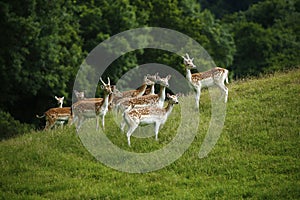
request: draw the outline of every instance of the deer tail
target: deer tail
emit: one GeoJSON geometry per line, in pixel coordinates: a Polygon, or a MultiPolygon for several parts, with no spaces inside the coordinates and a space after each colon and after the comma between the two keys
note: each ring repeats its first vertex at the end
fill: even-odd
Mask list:
{"type": "Polygon", "coordinates": [[[37,118],[44,118],[45,116],[45,114],[41,115],[43,116],[36,115],[37,118]]]}
{"type": "Polygon", "coordinates": [[[229,71],[227,69],[225,72],[225,80],[226,84],[229,84],[228,77],[229,71]]]}

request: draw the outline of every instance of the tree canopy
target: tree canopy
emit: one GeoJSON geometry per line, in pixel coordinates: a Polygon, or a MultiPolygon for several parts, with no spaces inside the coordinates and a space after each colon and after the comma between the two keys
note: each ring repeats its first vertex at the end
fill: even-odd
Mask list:
{"type": "Polygon", "coordinates": [[[281,70],[299,66],[300,60],[299,56],[300,52],[299,29],[300,18],[299,17],[300,1],[298,0],[283,1],[279,0],[265,0],[253,5],[246,11],[232,14],[223,18],[223,22],[227,24],[234,35],[234,39],[236,46],[236,53],[234,57],[234,60],[230,68],[236,76],[241,77],[249,75],[257,75],[260,73],[270,72],[276,70],[281,70]]]}

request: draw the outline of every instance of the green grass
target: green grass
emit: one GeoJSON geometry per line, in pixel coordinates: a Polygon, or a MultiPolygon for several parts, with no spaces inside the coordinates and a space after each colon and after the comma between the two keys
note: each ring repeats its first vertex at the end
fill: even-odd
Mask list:
{"type": "MultiPolygon", "coordinates": [[[[0,194],[3,199],[245,199],[300,199],[300,69],[285,73],[279,73],[261,78],[235,82],[228,84],[229,96],[226,119],[222,134],[214,148],[206,158],[199,159],[198,154],[207,130],[210,119],[210,100],[208,92],[204,91],[201,97],[200,118],[198,133],[188,150],[176,161],[170,165],[160,170],[143,174],[133,174],[122,172],[112,169],[97,161],[83,146],[73,127],[42,132],[34,132],[0,142],[0,194]]],[[[106,133],[110,140],[121,148],[135,152],[149,152],[160,148],[171,141],[176,131],[180,107],[176,107],[160,134],[158,143],[153,137],[147,138],[132,138],[132,148],[128,147],[125,135],[120,133],[114,122],[112,113],[107,116],[107,129],[106,133]]]]}

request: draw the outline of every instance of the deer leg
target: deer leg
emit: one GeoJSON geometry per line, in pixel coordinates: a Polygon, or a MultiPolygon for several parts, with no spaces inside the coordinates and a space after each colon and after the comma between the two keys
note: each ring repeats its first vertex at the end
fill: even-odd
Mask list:
{"type": "Polygon", "coordinates": [[[44,128],[44,130],[48,130],[50,125],[48,121],[49,120],[46,120],[46,124],[44,128]]]}
{"type": "Polygon", "coordinates": [[[46,125],[44,129],[45,130],[51,129],[55,124],[55,117],[53,116],[49,116],[51,117],[46,118],[46,125]]]}
{"type": "Polygon", "coordinates": [[[99,116],[97,114],[95,118],[96,120],[96,131],[99,130],[99,116]]]}
{"type": "Polygon", "coordinates": [[[72,117],[71,121],[71,125],[73,124],[77,125],[75,124],[78,120],[78,116],[74,116],[74,118],[72,117]]]}
{"type": "Polygon", "coordinates": [[[225,100],[224,100],[226,104],[228,100],[228,89],[224,84],[225,92],[225,100]]]}
{"type": "Polygon", "coordinates": [[[224,100],[226,104],[228,97],[228,88],[224,85],[226,84],[222,83],[220,84],[216,84],[219,88],[221,92],[221,97],[224,96],[224,100]]]}
{"type": "Polygon", "coordinates": [[[71,115],[68,120],[68,124],[67,122],[68,126],[69,126],[73,125],[72,124],[73,119],[71,115]]]}
{"type": "Polygon", "coordinates": [[[130,137],[131,135],[138,126],[139,125],[134,124],[130,126],[127,133],[128,146],[131,146],[130,139],[130,137]]]}
{"type": "Polygon", "coordinates": [[[199,82],[199,85],[195,86],[196,93],[195,97],[196,109],[198,109],[199,111],[199,107],[201,92],[201,86],[199,82]]]}
{"type": "MultiPolygon", "coordinates": [[[[63,124],[64,126],[65,121],[61,121],[59,120],[58,122],[60,126],[60,129],[63,129],[63,124]]],[[[57,122],[56,121],[56,123],[57,123],[57,122]]]]}
{"type": "Polygon", "coordinates": [[[78,132],[79,131],[81,127],[84,120],[84,118],[80,116],[80,118],[78,115],[78,124],[76,128],[78,132]]]}
{"type": "Polygon", "coordinates": [[[50,123],[49,129],[52,129],[55,124],[56,123],[52,123],[51,125],[50,123]]]}
{"type": "Polygon", "coordinates": [[[104,131],[105,123],[105,115],[102,115],[101,117],[102,123],[102,127],[104,131]]]}
{"type": "Polygon", "coordinates": [[[126,124],[124,119],[122,119],[120,127],[122,132],[124,132],[124,129],[126,124]]]}
{"type": "Polygon", "coordinates": [[[127,112],[124,112],[122,115],[122,119],[120,127],[123,133],[124,130],[125,132],[125,126],[127,123],[128,128],[130,127],[132,123],[134,123],[132,119],[128,116],[127,112]]]}
{"type": "Polygon", "coordinates": [[[155,139],[157,142],[158,138],[158,134],[160,126],[160,123],[155,123],[155,128],[154,126],[155,132],[155,139]]]}

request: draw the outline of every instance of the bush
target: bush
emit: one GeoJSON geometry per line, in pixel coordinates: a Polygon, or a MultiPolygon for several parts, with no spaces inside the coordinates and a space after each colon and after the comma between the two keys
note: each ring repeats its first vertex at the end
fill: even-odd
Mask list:
{"type": "Polygon", "coordinates": [[[33,127],[27,124],[23,124],[16,120],[8,113],[1,110],[0,111],[0,140],[6,139],[17,135],[23,134],[30,131],[33,127]]]}

